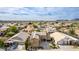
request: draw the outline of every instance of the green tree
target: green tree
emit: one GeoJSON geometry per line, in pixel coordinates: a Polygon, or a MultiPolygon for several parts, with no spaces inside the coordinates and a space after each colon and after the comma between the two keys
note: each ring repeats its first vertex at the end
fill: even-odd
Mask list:
{"type": "Polygon", "coordinates": [[[18,28],[15,26],[10,26],[9,30],[8,28],[9,31],[17,33],[18,32],[18,28]]]}
{"type": "Polygon", "coordinates": [[[7,32],[6,35],[8,37],[10,37],[14,35],[16,33],[12,32],[7,32]]]}
{"type": "Polygon", "coordinates": [[[71,35],[75,35],[75,31],[72,27],[69,31],[70,36],[71,35]]]}
{"type": "Polygon", "coordinates": [[[0,48],[3,48],[4,47],[4,43],[3,39],[0,39],[0,48]]]}
{"type": "Polygon", "coordinates": [[[29,40],[28,38],[25,42],[25,48],[27,51],[30,44],[29,40]]]}
{"type": "Polygon", "coordinates": [[[5,36],[9,36],[8,37],[15,35],[14,34],[19,32],[18,28],[15,26],[10,26],[10,28],[8,28],[5,32],[4,30],[5,36]]]}
{"type": "Polygon", "coordinates": [[[54,39],[55,38],[51,38],[51,43],[48,45],[52,48],[55,49],[59,48],[59,45],[57,44],[56,43],[54,39]]]}

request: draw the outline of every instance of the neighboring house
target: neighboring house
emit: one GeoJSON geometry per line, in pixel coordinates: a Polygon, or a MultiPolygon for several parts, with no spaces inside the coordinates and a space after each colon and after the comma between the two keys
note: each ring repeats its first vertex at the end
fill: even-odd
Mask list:
{"type": "Polygon", "coordinates": [[[79,40],[71,36],[67,35],[63,33],[57,32],[54,33],[50,34],[50,36],[54,38],[56,44],[63,45],[71,45],[75,43],[75,41],[79,40]]]}
{"type": "Polygon", "coordinates": [[[6,33],[3,32],[5,31],[10,27],[5,26],[1,26],[3,27],[0,27],[0,36],[2,36],[6,33]]]}
{"type": "Polygon", "coordinates": [[[22,29],[26,27],[26,24],[21,24],[23,25],[19,24],[18,25],[17,27],[20,29],[22,29]]]}
{"type": "Polygon", "coordinates": [[[1,26],[3,27],[0,27],[0,31],[4,31],[8,29],[10,27],[5,26],[1,26]]]}
{"type": "Polygon", "coordinates": [[[47,33],[51,33],[56,32],[56,28],[50,27],[48,27],[45,29],[47,33]]]}
{"type": "Polygon", "coordinates": [[[15,42],[13,41],[20,43],[24,43],[28,37],[30,35],[28,33],[24,32],[19,32],[21,33],[17,33],[17,34],[13,36],[9,39],[8,39],[7,43],[8,41],[12,41],[15,42]]]}
{"type": "Polygon", "coordinates": [[[1,23],[0,25],[0,29],[2,27],[1,23]]]}
{"type": "Polygon", "coordinates": [[[8,45],[9,50],[13,50],[14,47],[16,47],[17,49],[18,45],[24,45],[25,42],[29,36],[29,34],[25,32],[21,32],[13,36],[9,39],[6,41],[5,40],[5,44],[9,44],[8,45]]]}
{"type": "Polygon", "coordinates": [[[77,41],[69,37],[66,37],[57,42],[57,44],[62,45],[72,45],[77,41]]]}

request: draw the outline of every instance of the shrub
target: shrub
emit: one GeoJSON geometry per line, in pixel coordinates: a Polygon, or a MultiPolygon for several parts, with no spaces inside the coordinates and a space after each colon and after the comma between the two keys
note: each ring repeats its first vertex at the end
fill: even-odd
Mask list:
{"type": "Polygon", "coordinates": [[[75,31],[72,27],[69,31],[70,36],[71,35],[75,35],[75,31]]]}
{"type": "Polygon", "coordinates": [[[6,35],[8,37],[10,37],[14,35],[16,33],[12,32],[7,32],[6,35]]]}

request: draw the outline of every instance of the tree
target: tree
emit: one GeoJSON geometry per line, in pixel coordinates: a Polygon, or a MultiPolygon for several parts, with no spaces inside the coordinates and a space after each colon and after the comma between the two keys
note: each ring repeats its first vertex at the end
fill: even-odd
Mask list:
{"type": "Polygon", "coordinates": [[[14,35],[16,33],[12,32],[7,32],[6,35],[8,37],[10,37],[14,35]]]}
{"type": "Polygon", "coordinates": [[[54,49],[60,48],[59,47],[59,45],[55,43],[55,42],[54,38],[51,38],[52,41],[51,44],[49,44],[50,47],[54,49]]]}
{"type": "Polygon", "coordinates": [[[75,31],[72,27],[69,31],[70,36],[71,35],[75,35],[75,31]]]}
{"type": "Polygon", "coordinates": [[[38,24],[40,23],[34,22],[31,24],[35,27],[33,28],[38,28],[38,24]]]}
{"type": "Polygon", "coordinates": [[[18,28],[15,26],[10,26],[10,28],[9,28],[5,31],[4,32],[5,36],[9,36],[8,37],[15,35],[14,34],[19,32],[18,28]]]}
{"type": "Polygon", "coordinates": [[[55,41],[53,37],[51,38],[52,44],[55,44],[55,41]]]}
{"type": "Polygon", "coordinates": [[[4,43],[3,39],[0,39],[0,48],[3,48],[4,47],[4,43]]]}
{"type": "Polygon", "coordinates": [[[27,51],[30,44],[29,39],[29,37],[25,42],[25,48],[27,51]]]}
{"type": "Polygon", "coordinates": [[[8,28],[9,31],[17,33],[18,31],[17,27],[15,26],[10,26],[9,30],[8,28]]]}

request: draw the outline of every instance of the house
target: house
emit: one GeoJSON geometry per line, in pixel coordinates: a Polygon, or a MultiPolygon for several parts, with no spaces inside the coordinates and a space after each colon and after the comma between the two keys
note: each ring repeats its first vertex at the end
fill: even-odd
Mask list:
{"type": "Polygon", "coordinates": [[[5,26],[1,26],[3,27],[0,27],[0,31],[4,31],[8,29],[10,27],[5,26]]]}
{"type": "Polygon", "coordinates": [[[0,25],[0,29],[2,27],[1,23],[0,25]]]}
{"type": "Polygon", "coordinates": [[[45,29],[47,33],[51,33],[56,32],[56,28],[52,27],[48,27],[45,29]]]}
{"type": "Polygon", "coordinates": [[[18,45],[24,45],[25,42],[29,36],[29,34],[25,32],[19,32],[21,33],[17,33],[17,34],[13,36],[9,39],[6,41],[5,40],[5,44],[9,45],[8,46],[7,48],[10,50],[12,50],[18,47],[18,45]]]}
{"type": "Polygon", "coordinates": [[[31,40],[31,47],[35,47],[45,49],[49,49],[49,42],[50,44],[49,40],[51,40],[51,39],[47,33],[45,32],[32,32],[30,39],[31,37],[30,42],[31,40]]]}
{"type": "Polygon", "coordinates": [[[7,40],[8,43],[8,41],[12,41],[15,42],[13,41],[20,43],[24,43],[25,42],[29,35],[29,34],[25,32],[22,32],[18,33],[10,38],[10,39],[7,40]]]}
{"type": "Polygon", "coordinates": [[[0,27],[0,36],[2,36],[6,33],[3,31],[5,31],[10,27],[5,26],[1,26],[3,27],[0,27]]]}
{"type": "Polygon", "coordinates": [[[50,33],[50,37],[53,37],[55,41],[56,44],[63,45],[71,45],[75,43],[75,41],[79,40],[73,37],[60,32],[56,32],[51,34],[50,33]]]}

